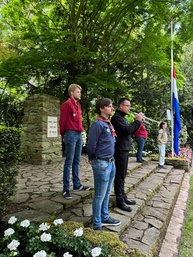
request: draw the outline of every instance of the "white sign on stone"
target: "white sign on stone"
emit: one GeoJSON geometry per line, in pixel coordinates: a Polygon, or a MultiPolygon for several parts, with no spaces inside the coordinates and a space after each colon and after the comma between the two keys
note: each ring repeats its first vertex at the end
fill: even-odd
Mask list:
{"type": "Polygon", "coordinates": [[[57,117],[48,116],[47,129],[47,137],[58,137],[58,128],[57,117]]]}

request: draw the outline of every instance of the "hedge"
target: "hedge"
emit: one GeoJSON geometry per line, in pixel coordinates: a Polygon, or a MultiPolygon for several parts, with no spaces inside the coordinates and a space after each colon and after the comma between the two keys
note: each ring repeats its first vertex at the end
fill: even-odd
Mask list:
{"type": "Polygon", "coordinates": [[[21,129],[10,127],[0,126],[0,212],[5,209],[8,203],[10,197],[14,194],[16,186],[16,177],[18,173],[18,167],[17,165],[19,160],[20,154],[19,155],[21,129]]]}

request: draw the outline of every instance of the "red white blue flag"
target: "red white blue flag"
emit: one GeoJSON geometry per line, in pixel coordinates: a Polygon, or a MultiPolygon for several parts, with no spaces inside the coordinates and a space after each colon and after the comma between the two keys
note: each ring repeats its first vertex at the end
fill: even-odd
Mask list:
{"type": "Polygon", "coordinates": [[[176,75],[174,65],[173,68],[173,80],[172,95],[173,105],[174,123],[174,151],[177,156],[179,152],[179,133],[181,129],[180,112],[179,102],[178,97],[177,86],[176,79],[176,75]]]}

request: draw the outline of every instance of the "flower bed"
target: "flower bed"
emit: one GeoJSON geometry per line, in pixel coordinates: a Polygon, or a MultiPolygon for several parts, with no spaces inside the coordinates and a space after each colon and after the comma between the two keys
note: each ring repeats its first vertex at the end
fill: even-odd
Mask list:
{"type": "Polygon", "coordinates": [[[71,232],[66,229],[64,223],[62,219],[57,219],[50,223],[46,222],[40,224],[32,223],[28,220],[19,221],[14,215],[8,221],[7,227],[4,231],[3,235],[0,239],[0,257],[9,257],[13,256],[28,257],[84,257],[98,257],[96,256],[104,257],[111,256],[110,251],[106,246],[102,244],[94,245],[84,236],[84,228],[80,227],[72,230],[71,232]]]}

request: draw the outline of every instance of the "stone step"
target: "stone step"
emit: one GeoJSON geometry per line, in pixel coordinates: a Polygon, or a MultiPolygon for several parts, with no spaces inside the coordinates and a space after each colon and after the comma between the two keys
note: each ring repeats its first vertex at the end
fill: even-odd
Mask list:
{"type": "Polygon", "coordinates": [[[125,242],[126,249],[128,256],[138,256],[149,257],[156,256],[159,251],[159,247],[165,233],[180,189],[183,179],[185,171],[175,169],[168,175],[163,184],[160,188],[158,192],[149,200],[139,214],[131,218],[131,222],[128,228],[121,237],[121,241],[125,242]]]}
{"type": "MultiPolygon", "coordinates": [[[[129,192],[135,188],[143,181],[153,173],[156,171],[157,165],[154,163],[148,163],[145,165],[138,165],[138,169],[133,169],[132,173],[131,173],[126,177],[125,190],[127,192],[129,192]]],[[[86,225],[91,221],[92,209],[92,201],[91,197],[89,200],[88,198],[83,201],[81,201],[72,208],[71,209],[72,217],[71,215],[70,220],[79,222],[83,222],[85,226],[86,225]]],[[[115,206],[115,196],[112,189],[112,191],[110,199],[110,205],[109,203],[110,208],[114,208],[112,207],[115,206]]],[[[59,200],[55,198],[54,201],[55,201],[59,200]]],[[[67,211],[68,212],[70,210],[65,210],[65,212],[67,211]]]]}
{"type": "MultiPolygon", "coordinates": [[[[65,220],[69,219],[69,217],[74,216],[74,209],[71,213],[71,209],[80,205],[83,203],[84,207],[88,205],[90,210],[82,209],[82,211],[78,211],[78,217],[83,212],[83,220],[85,220],[84,213],[90,213],[93,191],[73,191],[71,188],[72,199],[68,200],[63,198],[62,191],[63,162],[52,165],[38,165],[22,164],[20,168],[20,172],[17,179],[18,182],[17,187],[17,193],[12,198],[12,212],[3,218],[6,220],[9,216],[14,215],[22,219],[28,218],[32,221],[41,221],[47,219],[51,215],[63,215],[65,220]]],[[[93,187],[93,176],[91,166],[87,161],[87,157],[83,155],[81,161],[80,168],[81,172],[80,174],[83,185],[88,185],[93,187]]],[[[130,174],[137,169],[142,167],[142,163],[137,163],[134,158],[131,157],[129,161],[130,174]]],[[[134,179],[128,190],[135,186],[143,177],[142,173],[141,178],[137,178],[135,184],[134,179]]],[[[150,159],[146,158],[144,165],[148,163],[150,159]]],[[[147,172],[141,171],[146,176],[148,176],[147,172]]],[[[151,170],[151,164],[149,168],[151,170]]]]}
{"type": "MultiPolygon", "coordinates": [[[[125,191],[129,192],[128,197],[130,198],[132,193],[132,198],[137,199],[137,205],[133,206],[133,210],[131,213],[125,212],[117,208],[114,208],[115,204],[115,197],[113,192],[110,199],[110,207],[113,217],[116,217],[120,219],[122,223],[119,227],[107,227],[106,230],[110,230],[115,232],[120,235],[129,225],[131,221],[131,217],[135,216],[145,204],[145,203],[155,192],[163,183],[164,178],[169,174],[173,167],[168,166],[166,170],[162,169],[157,169],[157,163],[150,163],[140,167],[127,176],[126,181],[126,189],[125,191]],[[143,196],[137,192],[143,192],[143,196]]],[[[67,220],[81,222],[87,227],[91,222],[92,212],[92,199],[86,199],[78,204],[72,208],[65,210],[63,214],[60,214],[64,219],[68,213],[67,220]]]]}
{"type": "Polygon", "coordinates": [[[173,168],[172,166],[165,166],[168,168],[164,169],[160,169],[156,168],[156,171],[149,176],[143,181],[135,188],[127,194],[128,199],[135,199],[136,201],[136,205],[132,206],[132,212],[127,212],[115,207],[112,211],[112,216],[120,220],[121,220],[121,225],[116,227],[117,226],[109,226],[105,228],[109,230],[118,233],[120,237],[121,236],[123,232],[127,229],[132,221],[136,215],[140,213],[146,204],[156,193],[160,188],[163,185],[164,181],[171,172],[173,168]]]}

